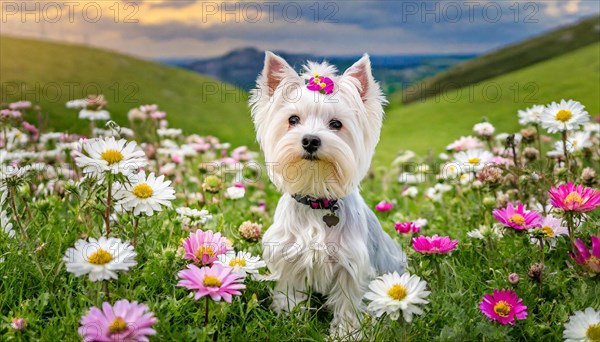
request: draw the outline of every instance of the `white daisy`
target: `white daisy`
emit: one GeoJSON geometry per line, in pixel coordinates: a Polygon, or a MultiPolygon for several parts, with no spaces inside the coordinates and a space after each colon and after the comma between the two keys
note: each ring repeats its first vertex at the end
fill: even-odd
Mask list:
{"type": "Polygon", "coordinates": [[[418,195],[419,191],[417,187],[413,186],[411,186],[402,191],[401,195],[404,197],[409,197],[414,198],[418,195]]]}
{"type": "Polygon", "coordinates": [[[173,138],[181,136],[182,132],[182,130],[181,129],[169,128],[162,128],[157,130],[157,134],[161,137],[173,137],[173,138]]]}
{"type": "Polygon", "coordinates": [[[474,125],[473,130],[479,136],[487,138],[487,137],[491,137],[495,131],[495,129],[493,125],[488,122],[483,122],[474,125]]]}
{"type": "Polygon", "coordinates": [[[462,151],[455,155],[455,163],[461,166],[462,173],[474,171],[476,172],[481,170],[485,167],[486,163],[490,161],[494,156],[491,152],[485,150],[479,149],[474,149],[470,150],[462,151]]]}
{"type": "Polygon", "coordinates": [[[63,261],[65,262],[67,271],[77,276],[88,275],[91,281],[97,281],[113,279],[117,279],[117,271],[127,271],[131,268],[136,265],[135,258],[137,254],[134,249],[128,242],[124,242],[117,238],[110,238],[102,237],[99,239],[90,238],[89,242],[84,240],[78,240],[73,248],[69,248],[66,252],[63,261]]]}
{"type": "Polygon", "coordinates": [[[519,110],[518,113],[519,120],[519,124],[525,126],[529,124],[539,124],[541,115],[545,108],[545,106],[541,105],[535,105],[531,107],[524,110],[526,111],[519,110]]]}
{"type": "Polygon", "coordinates": [[[592,146],[592,141],[590,136],[590,132],[582,131],[576,131],[578,132],[574,132],[567,137],[567,142],[570,143],[571,147],[572,147],[573,151],[578,151],[592,146]]]}
{"type": "Polygon", "coordinates": [[[129,177],[130,182],[124,184],[118,183],[114,184],[116,205],[126,211],[133,210],[133,214],[137,216],[143,213],[151,217],[155,211],[157,212],[162,210],[162,206],[171,207],[171,200],[175,199],[175,190],[170,186],[171,181],[164,181],[164,175],[157,177],[152,173],[146,175],[144,171],[129,177]]]}
{"type": "Polygon", "coordinates": [[[138,170],[139,168],[144,167],[147,163],[146,157],[144,153],[137,145],[135,141],[128,142],[124,139],[117,140],[113,137],[104,138],[89,139],[82,142],[81,147],[82,151],[75,151],[75,159],[77,166],[81,167],[84,173],[94,176],[101,176],[103,173],[108,172],[115,174],[121,173],[127,175],[138,170]]]}
{"type": "Polygon", "coordinates": [[[9,238],[15,238],[16,233],[13,229],[13,225],[8,216],[6,211],[2,211],[1,213],[0,211],[0,227],[3,232],[8,235],[9,238]]]}
{"type": "Polygon", "coordinates": [[[500,238],[503,237],[502,227],[500,226],[495,225],[491,228],[485,225],[480,225],[480,227],[471,231],[467,232],[467,236],[471,238],[478,239],[483,239],[487,236],[500,238]]]}
{"type": "Polygon", "coordinates": [[[79,113],[79,119],[93,121],[105,121],[110,120],[110,114],[108,111],[104,110],[96,110],[82,109],[79,113]]]}
{"type": "Polygon", "coordinates": [[[246,274],[258,274],[259,268],[266,267],[266,263],[258,256],[252,256],[249,252],[240,251],[236,253],[233,249],[224,254],[219,255],[217,262],[223,265],[228,266],[233,268],[233,272],[246,276],[246,274]]]}
{"type": "Polygon", "coordinates": [[[244,197],[245,193],[245,188],[241,187],[233,186],[226,188],[226,196],[231,199],[239,199],[244,197]]]}
{"type": "Polygon", "coordinates": [[[578,311],[569,318],[569,322],[565,324],[565,329],[563,335],[566,342],[593,342],[600,341],[600,311],[595,311],[593,308],[589,307],[582,311],[578,311]]]}
{"type": "Polygon", "coordinates": [[[398,180],[399,183],[412,184],[416,184],[425,182],[426,178],[426,175],[421,173],[417,174],[408,172],[403,172],[399,175],[398,180]]]}
{"type": "Polygon", "coordinates": [[[67,108],[76,109],[84,109],[86,108],[88,103],[86,99],[77,99],[66,102],[66,106],[67,108]]]}
{"type": "Polygon", "coordinates": [[[540,118],[542,127],[548,130],[549,133],[555,133],[565,131],[577,130],[581,125],[588,123],[590,118],[588,113],[583,109],[585,108],[581,103],[572,100],[566,101],[564,99],[559,103],[554,102],[545,108],[540,118]]]}
{"type": "Polygon", "coordinates": [[[426,188],[425,195],[426,197],[436,202],[442,202],[443,194],[448,191],[452,190],[452,186],[446,184],[438,183],[433,186],[427,189],[426,188]]]}
{"type": "Polygon", "coordinates": [[[406,272],[400,276],[397,272],[385,274],[372,281],[369,285],[369,291],[365,294],[365,298],[371,301],[368,306],[368,310],[376,317],[380,317],[385,313],[393,320],[397,320],[399,316],[399,311],[401,310],[404,318],[407,322],[411,323],[413,314],[419,315],[423,314],[423,310],[417,305],[426,304],[429,302],[426,298],[431,292],[426,290],[427,282],[415,275],[411,275],[406,272]]]}
{"type": "Polygon", "coordinates": [[[208,220],[212,219],[212,216],[207,209],[200,210],[194,209],[187,207],[180,207],[175,210],[182,218],[182,222],[187,225],[194,224],[199,224],[203,225],[207,223],[208,220]]]}
{"type": "MultiPolygon", "coordinates": [[[[548,243],[551,247],[555,247],[559,236],[568,236],[568,231],[567,227],[562,225],[562,220],[551,215],[552,214],[546,216],[542,222],[540,229],[544,233],[544,238],[548,243]]],[[[540,241],[536,238],[531,238],[531,244],[538,244],[540,241]]]]}

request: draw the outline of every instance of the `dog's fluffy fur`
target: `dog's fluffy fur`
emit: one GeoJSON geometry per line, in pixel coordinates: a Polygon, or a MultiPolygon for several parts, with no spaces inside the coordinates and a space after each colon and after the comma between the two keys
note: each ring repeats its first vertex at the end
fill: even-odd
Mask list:
{"type": "Polygon", "coordinates": [[[263,236],[264,258],[273,277],[277,280],[272,307],[278,312],[287,312],[306,298],[308,288],[327,296],[327,304],[333,311],[332,334],[348,333],[360,326],[361,313],[364,309],[362,297],[370,280],[378,274],[396,271],[402,273],[406,263],[405,255],[398,245],[383,231],[375,215],[367,206],[359,193],[359,183],[367,174],[376,145],[379,139],[385,100],[378,84],[372,77],[369,57],[365,55],[340,76],[334,67],[325,63],[319,64],[310,62],[304,67],[306,73],[300,76],[281,58],[267,51],[263,71],[257,81],[257,88],[252,91],[250,105],[259,143],[264,153],[270,179],[283,194],[276,209],[273,224],[263,236]],[[327,227],[322,219],[329,211],[312,209],[292,198],[294,194],[321,198],[338,199],[340,221],[336,226],[327,227]],[[333,94],[327,95],[306,89],[305,80],[316,73],[331,78],[335,84],[333,94]],[[322,142],[314,158],[307,158],[301,142],[306,134],[318,136],[322,142]],[[329,122],[334,119],[339,120],[343,126],[339,131],[329,129],[329,122]],[[298,125],[290,126],[288,120],[293,114],[301,118],[298,125]]]}

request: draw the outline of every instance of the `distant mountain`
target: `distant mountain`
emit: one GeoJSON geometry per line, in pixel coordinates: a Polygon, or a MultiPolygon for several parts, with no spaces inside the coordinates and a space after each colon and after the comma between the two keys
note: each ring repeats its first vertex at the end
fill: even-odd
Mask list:
{"type": "MultiPolygon", "coordinates": [[[[438,73],[453,66],[475,57],[475,54],[466,54],[462,55],[416,55],[394,56],[371,56],[371,61],[376,79],[381,82],[386,92],[391,93],[401,88],[401,86],[415,82],[438,73]]],[[[246,90],[253,89],[257,75],[263,70],[264,52],[250,47],[234,50],[220,57],[192,60],[194,59],[164,60],[159,62],[188,69],[224,82],[236,85],[246,90]]],[[[318,56],[307,54],[293,54],[279,51],[274,53],[284,57],[298,72],[307,60],[318,61],[326,60],[335,65],[342,71],[354,63],[361,56],[318,56]]]]}
{"type": "Polygon", "coordinates": [[[437,96],[443,92],[449,91],[478,83],[482,81],[518,70],[574,51],[587,46],[600,42],[600,16],[594,16],[574,24],[551,31],[499,49],[478,57],[456,66],[416,84],[411,87],[404,88],[401,93],[393,95],[397,98],[402,97],[402,102],[406,104],[422,100],[429,97],[437,96]]]}

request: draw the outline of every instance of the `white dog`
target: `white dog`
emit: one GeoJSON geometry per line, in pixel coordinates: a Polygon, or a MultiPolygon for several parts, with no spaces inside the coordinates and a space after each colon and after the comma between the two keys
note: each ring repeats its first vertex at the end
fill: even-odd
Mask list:
{"type": "Polygon", "coordinates": [[[369,281],[378,274],[396,271],[402,274],[406,264],[406,257],[402,250],[382,229],[375,215],[367,206],[359,193],[359,183],[366,176],[380,135],[385,99],[377,82],[373,79],[369,57],[366,55],[339,76],[334,66],[309,62],[304,68],[306,72],[300,77],[285,60],[267,51],[263,71],[251,96],[250,103],[258,141],[264,152],[270,179],[283,194],[276,209],[273,224],[263,236],[264,258],[273,277],[277,280],[272,307],[278,312],[287,312],[307,297],[308,288],[327,296],[326,304],[334,313],[331,329],[331,335],[347,334],[359,328],[364,306],[362,300],[369,281]]]}

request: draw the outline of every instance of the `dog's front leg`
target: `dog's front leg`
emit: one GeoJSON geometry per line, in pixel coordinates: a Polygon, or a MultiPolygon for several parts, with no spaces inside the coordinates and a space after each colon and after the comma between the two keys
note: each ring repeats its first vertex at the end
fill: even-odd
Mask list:
{"type": "Polygon", "coordinates": [[[298,304],[306,300],[307,297],[306,292],[306,285],[302,282],[287,281],[279,279],[273,293],[273,300],[271,307],[275,312],[288,314],[298,304]]]}
{"type": "Polygon", "coordinates": [[[334,316],[330,328],[330,333],[332,337],[343,338],[350,338],[355,339],[360,337],[359,331],[360,327],[362,314],[364,311],[364,306],[362,302],[363,285],[361,284],[361,280],[357,278],[357,272],[349,272],[347,269],[341,269],[338,273],[335,283],[328,296],[327,305],[332,309],[334,316]]]}

